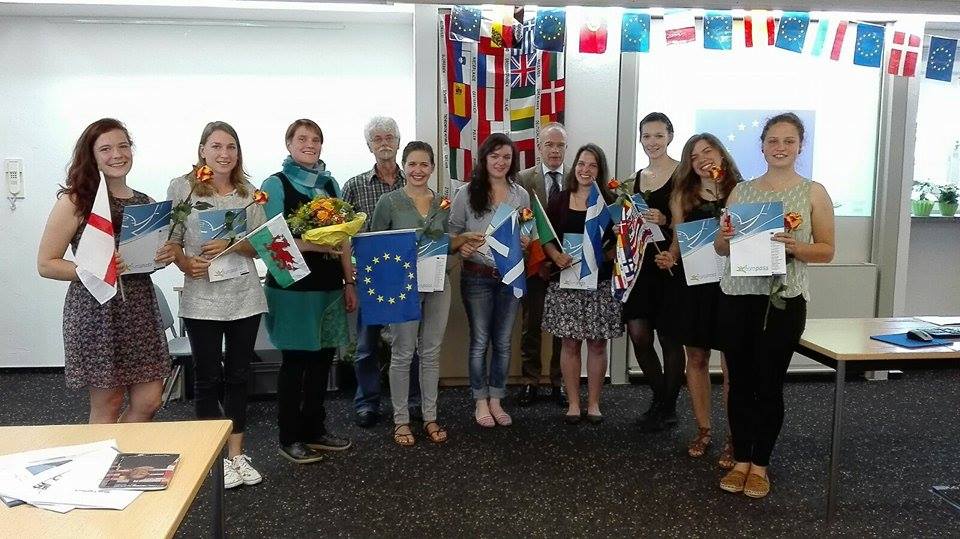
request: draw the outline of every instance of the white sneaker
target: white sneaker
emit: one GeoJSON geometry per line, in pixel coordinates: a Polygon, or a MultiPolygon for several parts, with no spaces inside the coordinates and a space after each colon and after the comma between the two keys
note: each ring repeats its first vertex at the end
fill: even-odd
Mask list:
{"type": "Polygon", "coordinates": [[[230,489],[243,484],[243,480],[230,459],[224,459],[223,465],[224,471],[224,489],[230,489]]]}
{"type": "Polygon", "coordinates": [[[261,474],[250,465],[251,459],[246,454],[241,454],[232,458],[233,467],[241,478],[244,485],[254,485],[260,483],[263,479],[261,474]]]}

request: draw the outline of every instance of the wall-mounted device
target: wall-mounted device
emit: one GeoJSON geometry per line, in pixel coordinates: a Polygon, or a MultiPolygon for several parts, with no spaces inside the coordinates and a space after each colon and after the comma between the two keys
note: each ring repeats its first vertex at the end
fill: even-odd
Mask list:
{"type": "Polygon", "coordinates": [[[23,168],[22,159],[5,159],[3,168],[4,174],[4,183],[6,187],[7,197],[10,203],[11,212],[16,210],[16,201],[24,199],[24,191],[23,168]]]}

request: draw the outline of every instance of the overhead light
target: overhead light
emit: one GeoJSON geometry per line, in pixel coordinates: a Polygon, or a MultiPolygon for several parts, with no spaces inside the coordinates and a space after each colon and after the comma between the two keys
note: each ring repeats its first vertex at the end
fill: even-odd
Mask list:
{"type": "Polygon", "coordinates": [[[247,0],[2,0],[2,3],[11,4],[58,5],[113,6],[179,7],[187,8],[191,7],[285,11],[351,12],[394,13],[413,13],[415,4],[393,3],[332,3],[281,1],[247,0]]]}

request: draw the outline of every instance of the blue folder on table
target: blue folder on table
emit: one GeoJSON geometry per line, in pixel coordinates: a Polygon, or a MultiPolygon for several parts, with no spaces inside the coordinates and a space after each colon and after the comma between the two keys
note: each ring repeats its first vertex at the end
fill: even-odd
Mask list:
{"type": "Polygon", "coordinates": [[[914,340],[908,338],[906,333],[895,333],[897,334],[880,335],[870,336],[871,339],[907,348],[917,348],[937,346],[950,345],[951,341],[940,339],[935,339],[928,342],[914,340]]]}

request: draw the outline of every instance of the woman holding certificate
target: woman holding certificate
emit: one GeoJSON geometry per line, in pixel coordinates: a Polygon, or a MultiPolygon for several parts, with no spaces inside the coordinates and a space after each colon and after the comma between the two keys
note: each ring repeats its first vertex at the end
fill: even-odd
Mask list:
{"type": "Polygon", "coordinates": [[[599,404],[601,391],[607,367],[607,341],[623,334],[621,304],[611,293],[613,246],[612,222],[608,218],[602,231],[601,248],[594,261],[585,258],[594,255],[587,232],[591,202],[605,213],[615,197],[607,186],[609,171],[604,152],[595,144],[588,144],[577,150],[573,169],[566,174],[564,190],[548,205],[547,214],[557,234],[556,242],[545,244],[544,250],[555,265],[563,270],[560,275],[553,275],[545,299],[543,329],[562,339],[561,368],[569,403],[564,419],[567,424],[578,424],[581,419],[580,399],[581,349],[584,339],[587,343],[588,397],[586,419],[591,423],[600,423],[603,419],[599,404]],[[583,268],[589,268],[592,275],[584,276],[583,268]],[[591,194],[599,199],[592,202],[591,194]],[[577,261],[570,255],[579,256],[577,261]]]}
{"type": "Polygon", "coordinates": [[[263,210],[255,203],[255,189],[244,172],[241,146],[236,131],[227,123],[215,121],[207,124],[200,137],[196,164],[192,171],[171,181],[167,193],[175,208],[189,205],[190,211],[183,221],[172,220],[170,244],[174,250],[177,264],[185,276],[178,315],[183,318],[196,369],[195,413],[198,419],[227,417],[233,421],[233,430],[228,442],[228,459],[224,461],[224,487],[229,488],[260,483],[262,478],[243,451],[243,439],[246,421],[247,387],[256,338],[262,314],[268,309],[253,260],[255,252],[248,242],[243,242],[215,261],[210,260],[232,245],[236,238],[264,223],[263,210]],[[217,279],[217,266],[211,271],[211,263],[240,269],[233,278],[217,279]]]}
{"type": "MultiPolygon", "coordinates": [[[[710,244],[704,244],[710,249],[705,258],[684,256],[682,265],[680,253],[688,245],[716,233],[719,217],[729,194],[742,178],[735,162],[719,140],[712,134],[705,133],[692,136],[684,146],[681,161],[673,177],[674,187],[670,204],[674,236],[670,249],[655,256],[656,265],[663,270],[671,269],[677,275],[669,282],[672,289],[667,292],[668,301],[664,307],[664,326],[667,333],[676,336],[685,348],[687,358],[686,377],[699,434],[688,445],[688,456],[695,458],[702,457],[712,442],[709,361],[711,349],[717,349],[717,307],[720,294],[717,258],[710,244]]],[[[728,439],[718,463],[723,469],[733,467],[732,445],[728,439]]],[[[724,366],[724,386],[726,390],[726,370],[724,366]]],[[[697,252],[704,254],[705,248],[697,252]]]]}
{"type": "MultiPolygon", "coordinates": [[[[434,151],[427,142],[413,141],[406,145],[402,153],[402,164],[406,183],[404,187],[381,196],[373,212],[371,231],[418,229],[418,250],[439,254],[424,261],[425,265],[438,262],[442,267],[430,267],[444,276],[440,289],[420,292],[421,319],[392,325],[391,361],[389,375],[394,417],[393,441],[402,446],[413,446],[415,439],[410,424],[409,409],[407,405],[410,382],[410,366],[415,352],[419,354],[419,377],[424,433],[432,443],[444,443],[447,439],[447,431],[437,423],[437,407],[440,349],[446,328],[450,304],[450,291],[446,276],[446,255],[457,250],[470,236],[463,233],[452,242],[447,237],[449,201],[437,195],[427,184],[435,170],[434,151]]],[[[418,275],[421,290],[424,284],[435,284],[437,280],[434,276],[418,275]]]]}
{"type": "Polygon", "coordinates": [[[624,318],[637,361],[650,385],[653,395],[649,408],[640,418],[638,425],[643,432],[655,432],[676,424],[677,418],[675,409],[684,373],[684,350],[675,336],[666,334],[662,329],[663,308],[668,281],[674,277],[658,269],[654,259],[656,252],[669,248],[670,232],[670,215],[669,202],[673,187],[672,176],[679,163],[666,153],[674,135],[674,128],[669,118],[664,113],[654,112],[644,116],[639,125],[641,145],[649,160],[648,166],[636,173],[634,180],[634,193],[642,196],[649,208],[643,216],[646,223],[660,227],[667,239],[656,245],[648,245],[635,283],[623,308],[624,318]],[[663,366],[654,347],[654,332],[655,328],[663,355],[663,366]]]}
{"type": "MultiPolygon", "coordinates": [[[[512,287],[503,283],[485,239],[488,229],[501,206],[513,210],[530,207],[530,199],[527,191],[514,180],[519,167],[516,147],[509,137],[501,133],[493,133],[479,146],[477,160],[469,183],[458,190],[451,206],[449,228],[452,241],[462,242],[459,252],[463,260],[461,276],[461,293],[470,328],[469,361],[469,375],[472,394],[475,400],[475,421],[483,428],[512,425],[512,417],[502,408],[501,401],[506,394],[506,383],[511,353],[511,335],[520,300],[514,295],[512,287]],[[488,377],[486,355],[489,346],[492,350],[488,377]]],[[[521,243],[525,249],[529,239],[521,235],[521,243]]]]}
{"type": "MultiPolygon", "coordinates": [[[[47,221],[38,249],[37,266],[40,276],[70,283],[67,289],[63,314],[63,328],[66,386],[75,389],[87,387],[89,394],[89,423],[105,423],[150,421],[160,406],[164,378],[170,375],[170,357],[151,278],[147,273],[122,275],[125,268],[117,256],[118,286],[122,286],[124,297],[119,294],[101,304],[80,281],[74,261],[63,259],[68,246],[76,253],[91,214],[99,189],[106,189],[115,243],[120,235],[122,214],[126,206],[153,202],[148,196],[129,187],[126,182],[133,160],[133,145],[126,127],[118,120],[105,118],[88,125],[76,143],[64,183],[47,221]],[[128,397],[130,402],[124,410],[124,400],[128,397]]],[[[173,260],[171,250],[162,247],[155,261],[165,265],[173,260]]]]}
{"type": "Polygon", "coordinates": [[[782,202],[783,229],[772,236],[771,240],[783,244],[786,254],[786,274],[770,276],[731,276],[731,241],[737,234],[737,224],[725,215],[714,243],[716,252],[727,258],[726,269],[722,277],[719,322],[721,348],[725,353],[729,375],[729,419],[733,437],[735,466],[720,482],[721,489],[757,498],[766,496],[770,489],[767,467],[784,419],[783,385],[786,372],[805,325],[806,304],[810,297],[807,264],[831,262],[834,254],[834,217],[832,201],[823,186],[799,175],[794,166],[803,146],[804,124],[794,113],[784,113],[767,120],[761,135],[761,148],[768,167],[766,172],[755,180],[737,186],[730,194],[728,204],[782,202]]]}

